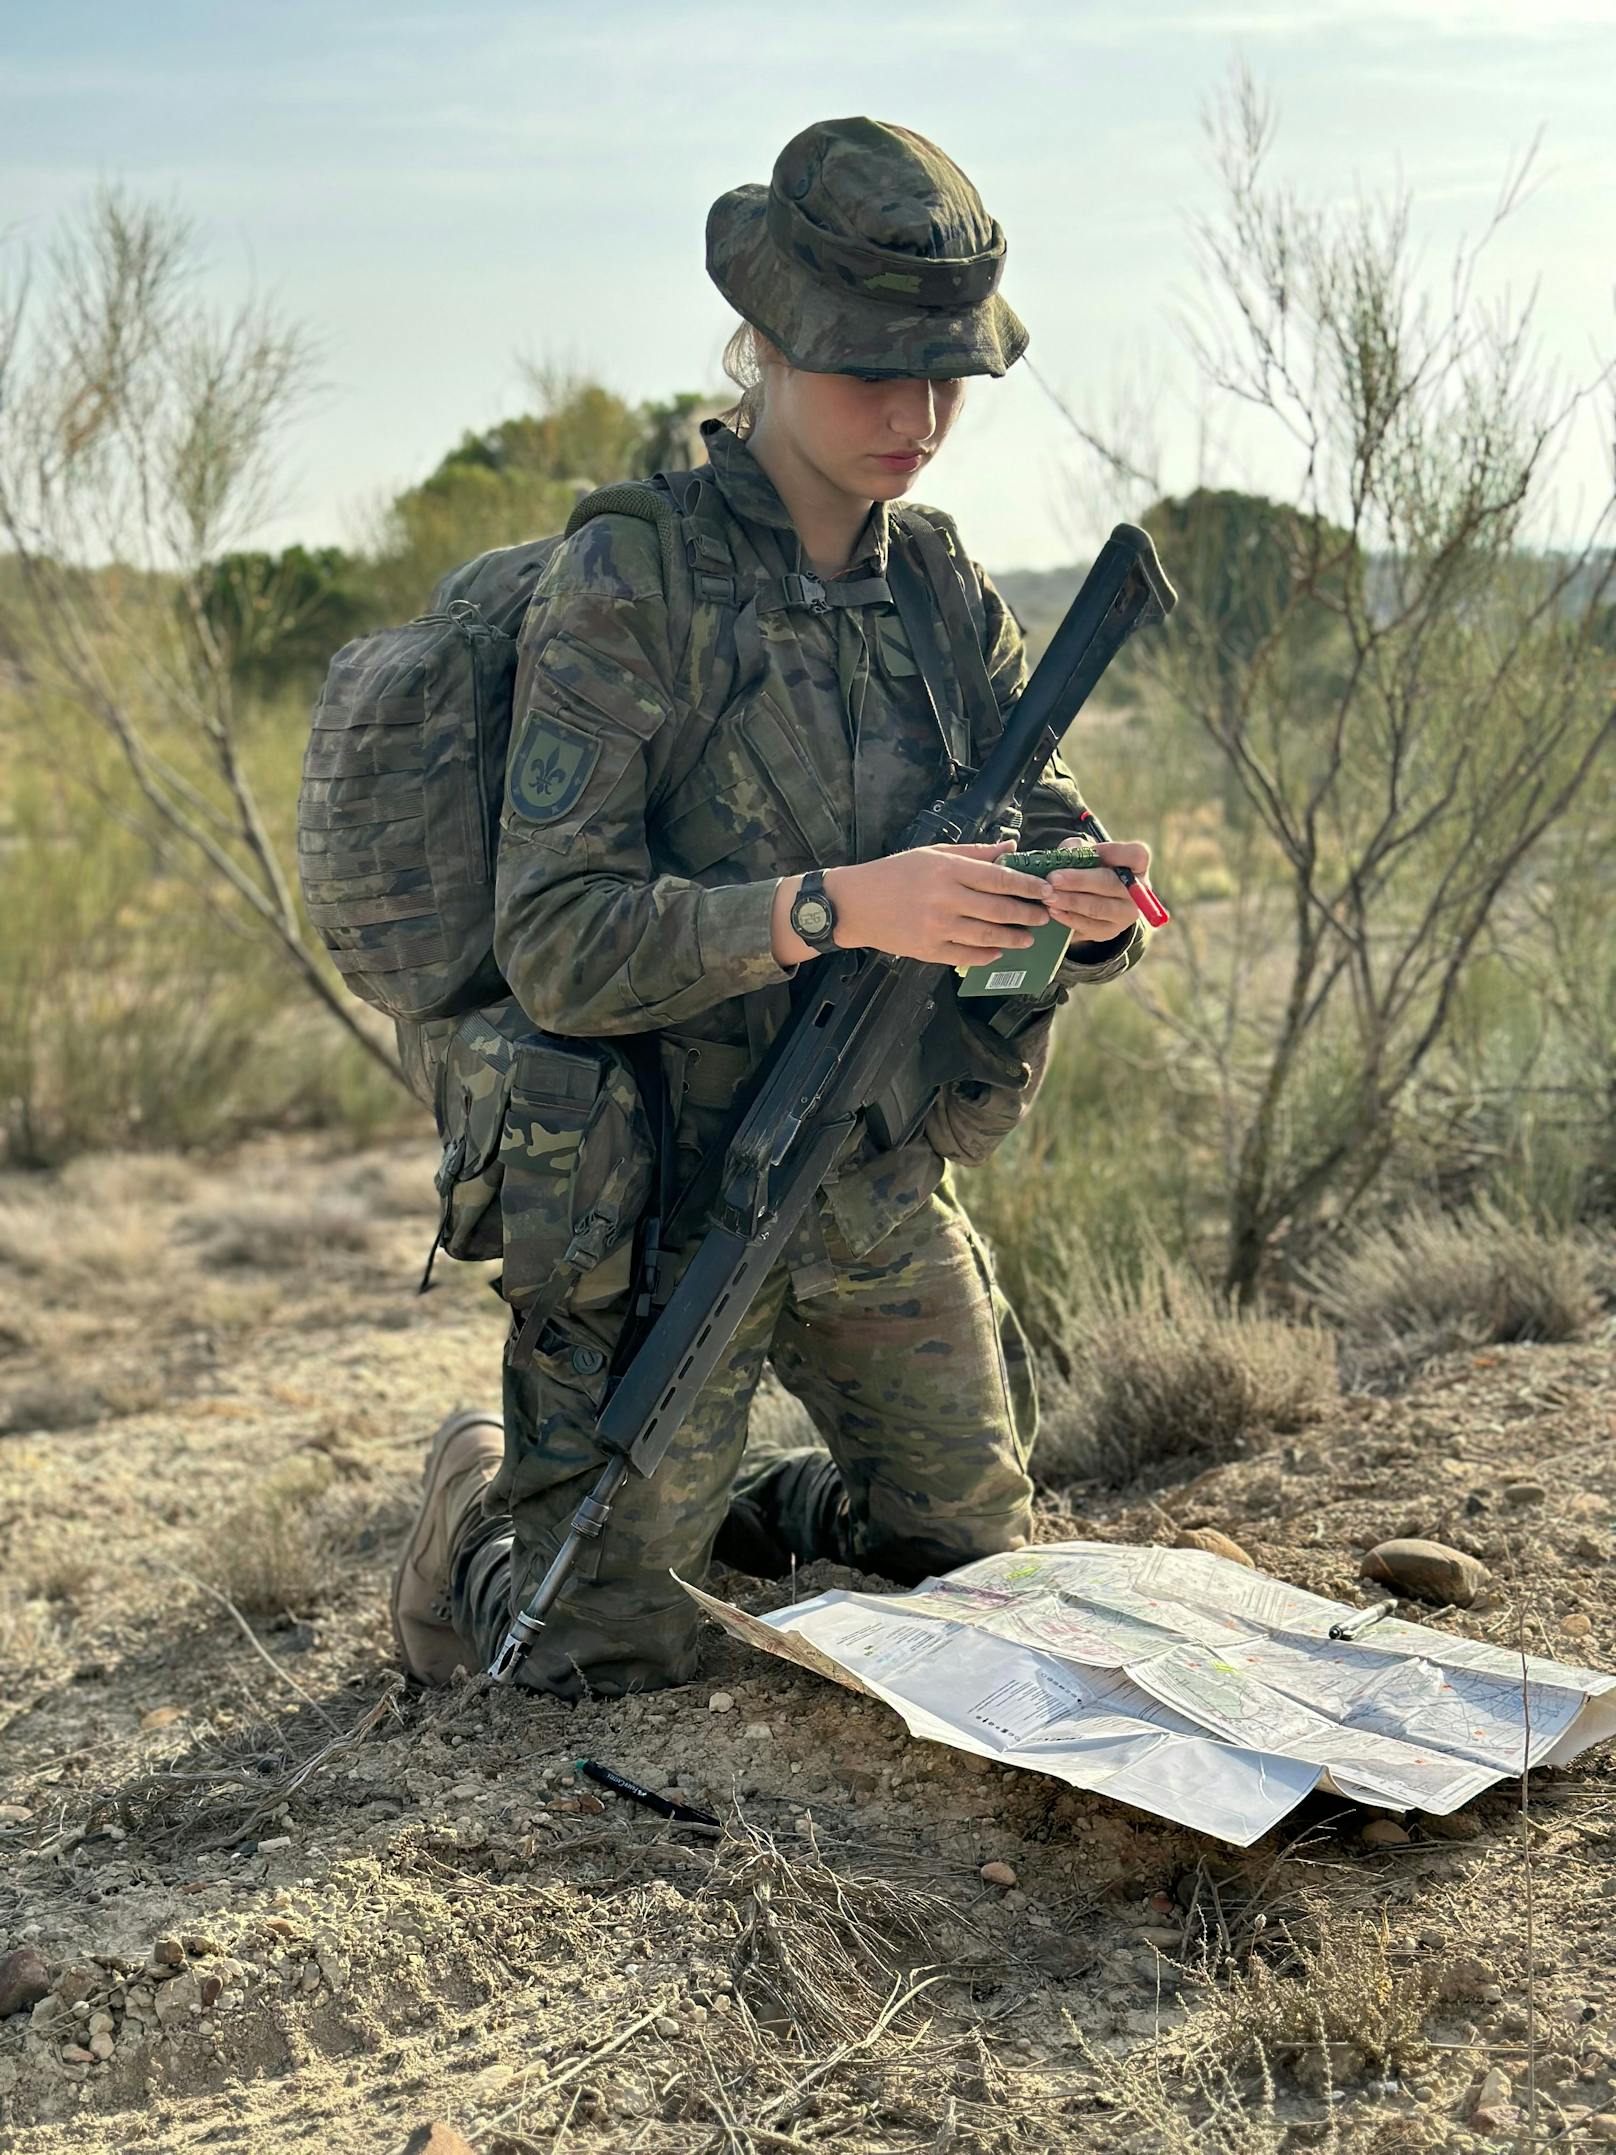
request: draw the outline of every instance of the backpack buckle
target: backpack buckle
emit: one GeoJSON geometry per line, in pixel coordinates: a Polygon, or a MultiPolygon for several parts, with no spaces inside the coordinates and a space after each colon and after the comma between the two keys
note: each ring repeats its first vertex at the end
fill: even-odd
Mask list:
{"type": "Polygon", "coordinates": [[[787,606],[802,607],[814,614],[825,614],[831,610],[824,582],[812,573],[792,572],[783,577],[784,596],[787,606]]]}

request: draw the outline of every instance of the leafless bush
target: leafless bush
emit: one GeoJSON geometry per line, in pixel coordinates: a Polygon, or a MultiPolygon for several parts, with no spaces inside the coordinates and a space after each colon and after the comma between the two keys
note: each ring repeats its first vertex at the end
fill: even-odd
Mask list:
{"type": "Polygon", "coordinates": [[[1116,1272],[1080,1231],[1056,1229],[1046,1268],[1033,1288],[1034,1317],[1048,1346],[1036,1463],[1042,1476],[1123,1481],[1164,1460],[1228,1457],[1274,1433],[1293,1429],[1316,1417],[1337,1391],[1334,1345],[1322,1330],[1232,1305],[1190,1270],[1157,1252],[1147,1257],[1137,1281],[1116,1272]]]}
{"type": "Polygon", "coordinates": [[[61,748],[74,732],[117,752],[119,784],[94,754],[60,763],[88,802],[145,841],[153,867],[180,881],[248,943],[270,948],[365,1052],[402,1081],[392,1054],[311,944],[249,769],[232,650],[207,602],[213,562],[252,530],[273,507],[279,435],[309,385],[313,352],[305,335],[257,299],[216,320],[194,295],[198,237],[188,218],[101,187],[36,264],[26,263],[0,295],[0,533],[11,553],[0,589],[0,644],[12,655],[11,690],[29,730],[61,748]]]}
{"type": "Polygon", "coordinates": [[[1139,653],[1164,705],[1213,756],[1243,860],[1233,915],[1202,926],[1190,906],[1179,915],[1177,944],[1195,986],[1187,1009],[1161,1002],[1157,1013],[1218,1103],[1230,1197],[1226,1282],[1249,1301],[1276,1246],[1303,1247],[1320,1220],[1349,1217],[1399,1152],[1416,1085],[1444,1041],[1459,987],[1492,922],[1554,887],[1571,811],[1616,734],[1606,630],[1616,575],[1608,495],[1568,553],[1541,548],[1555,463],[1586,403],[1610,392],[1613,364],[1569,394],[1534,357],[1530,308],[1493,310],[1475,292],[1480,255],[1522,196],[1531,159],[1505,180],[1489,229],[1454,261],[1449,293],[1434,295],[1419,276],[1408,195],[1315,209],[1268,175],[1273,118],[1243,74],[1212,121],[1222,214],[1196,222],[1207,300],[1191,342],[1209,405],[1240,412],[1294,470],[1293,507],[1233,494],[1158,504],[1165,534],[1191,530],[1194,506],[1215,545],[1192,555],[1202,594],[1139,653]],[[1237,514],[1252,548],[1221,544],[1237,514]]]}
{"type": "Polygon", "coordinates": [[[1359,1354],[1378,1366],[1406,1365],[1465,1346],[1522,1341],[1566,1341],[1586,1336],[1600,1320],[1596,1247],[1591,1238],[1568,1231],[1547,1231],[1485,1202],[1457,1215],[1420,1210],[1371,1231],[1313,1275],[1311,1284],[1319,1307],[1340,1327],[1359,1354]]]}

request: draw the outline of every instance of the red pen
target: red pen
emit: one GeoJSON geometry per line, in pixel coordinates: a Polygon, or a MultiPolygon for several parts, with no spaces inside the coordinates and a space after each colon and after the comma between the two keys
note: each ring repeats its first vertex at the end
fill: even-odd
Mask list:
{"type": "MultiPolygon", "coordinates": [[[[1150,885],[1125,866],[1112,866],[1112,871],[1127,889],[1138,911],[1149,925],[1158,928],[1169,923],[1171,916],[1150,885]]],[[[1096,844],[1113,842],[1092,810],[1085,805],[1078,819],[1080,827],[1096,844]]]]}

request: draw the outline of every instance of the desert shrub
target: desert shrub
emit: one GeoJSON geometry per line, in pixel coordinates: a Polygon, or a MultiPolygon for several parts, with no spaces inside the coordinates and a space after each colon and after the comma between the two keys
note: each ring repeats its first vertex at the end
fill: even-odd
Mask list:
{"type": "Polygon", "coordinates": [[[259,1126],[338,1126],[363,1138],[419,1114],[350,1036],[326,1024],[273,944],[245,939],[215,907],[199,903],[189,884],[163,872],[147,844],[115,818],[98,820],[93,845],[75,844],[65,805],[33,778],[18,777],[12,842],[0,852],[0,908],[8,927],[0,942],[0,1154],[18,1164],[43,1167],[110,1146],[207,1147],[259,1126]]]}
{"type": "Polygon", "coordinates": [[[1369,2064],[1393,2073],[1425,2049],[1424,2025],[1436,1999],[1436,1981],[1430,1969],[1392,1961],[1385,1920],[1355,1914],[1326,1916],[1319,1911],[1315,1941],[1292,1940],[1292,1965],[1279,1972],[1258,1958],[1208,1990],[1209,2006],[1224,2017],[1217,2044],[1229,2063],[1280,2063],[1306,2085],[1317,2087],[1358,2075],[1369,2064]]]}
{"type": "Polygon", "coordinates": [[[195,1572],[246,1615],[275,1616],[313,1606],[324,1598],[331,1586],[333,1549],[341,1534],[332,1464],[320,1454],[299,1454],[252,1483],[210,1529],[194,1561],[195,1572]]]}
{"type": "Polygon", "coordinates": [[[1154,1465],[1179,1458],[1223,1458],[1316,1418],[1338,1390],[1334,1344],[1322,1329],[1228,1303],[1188,1267],[1155,1250],[1130,1274],[1069,1228],[1052,1236],[1047,1271],[1033,1284],[1032,1303],[1046,1347],[1041,1428],[1035,1460],[1043,1477],[1124,1481],[1154,1465]]]}
{"type": "Polygon", "coordinates": [[[1487,1200],[1457,1215],[1422,1208],[1368,1231],[1350,1248],[1318,1268],[1309,1280],[1316,1302],[1361,1353],[1410,1363],[1464,1346],[1525,1341],[1566,1341],[1585,1336],[1599,1322],[1598,1252],[1591,1238],[1566,1230],[1548,1230],[1487,1200]]]}

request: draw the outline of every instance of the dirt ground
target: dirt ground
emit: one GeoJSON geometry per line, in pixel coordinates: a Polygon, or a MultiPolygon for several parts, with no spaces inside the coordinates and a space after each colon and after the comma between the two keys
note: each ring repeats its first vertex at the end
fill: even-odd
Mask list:
{"type": "MultiPolygon", "coordinates": [[[[709,1631],[700,1681],[678,1692],[570,1708],[524,1695],[405,1692],[387,1633],[384,1589],[428,1434],[451,1405],[495,1400],[503,1313],[481,1270],[441,1264],[430,1296],[413,1292],[431,1226],[426,1147],[346,1158],[312,1140],[264,1140],[217,1164],[125,1155],[0,1183],[0,1955],[32,1947],[49,1990],[0,2022],[0,2145],[37,2149],[402,2151],[417,2128],[442,2120],[482,2155],[599,2151],[1037,2151],[1136,2148],[1423,2150],[1592,2145],[1616,2137],[1616,1759],[1606,1746],[1569,1768],[1505,1787],[1387,1847],[1362,1839],[1371,1813],[1318,1797],[1252,1851],[1234,1851],[1132,1811],[910,1739],[886,1711],[709,1631]],[[684,1836],[575,1776],[582,1755],[714,1807],[723,1838],[684,1836]]],[[[1218,1525],[1279,1577],[1352,1598],[1361,1548],[1390,1534],[1431,1534],[1481,1555],[1496,1583],[1479,1607],[1433,1623],[1611,1667],[1616,1381],[1609,1339],[1450,1356],[1393,1399],[1350,1394],[1315,1429],[1186,1481],[1045,1496],[1041,1533],[1158,1541],[1191,1524],[1218,1525]]],[[[761,1608],[782,1590],[718,1573],[717,1590],[761,1608]]]]}

